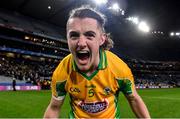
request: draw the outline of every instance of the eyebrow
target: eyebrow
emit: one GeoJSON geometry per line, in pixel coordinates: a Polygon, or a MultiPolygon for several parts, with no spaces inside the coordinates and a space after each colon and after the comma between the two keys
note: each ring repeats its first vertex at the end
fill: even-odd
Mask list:
{"type": "MultiPolygon", "coordinates": [[[[72,36],[75,37],[79,37],[80,35],[80,33],[76,31],[71,31],[70,30],[69,35],[71,38],[72,36]]],[[[93,31],[86,31],[88,32],[84,32],[83,35],[88,36],[95,36],[97,34],[93,31]]]]}
{"type": "Polygon", "coordinates": [[[74,36],[77,37],[81,34],[80,33],[75,31],[71,31],[69,34],[70,37],[74,36]]]}
{"type": "Polygon", "coordinates": [[[95,36],[97,34],[93,31],[88,31],[82,34],[86,35],[84,36],[95,36]]]}

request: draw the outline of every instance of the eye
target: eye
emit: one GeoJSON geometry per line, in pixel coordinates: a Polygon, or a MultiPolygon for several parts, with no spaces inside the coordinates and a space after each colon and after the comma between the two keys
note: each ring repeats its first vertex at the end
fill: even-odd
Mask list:
{"type": "Polygon", "coordinates": [[[89,39],[95,38],[95,34],[96,36],[95,32],[91,31],[87,31],[89,32],[85,32],[84,35],[89,39]]]}
{"type": "Polygon", "coordinates": [[[69,33],[69,37],[72,39],[75,39],[79,37],[81,35],[77,32],[72,31],[72,32],[69,33]]]}

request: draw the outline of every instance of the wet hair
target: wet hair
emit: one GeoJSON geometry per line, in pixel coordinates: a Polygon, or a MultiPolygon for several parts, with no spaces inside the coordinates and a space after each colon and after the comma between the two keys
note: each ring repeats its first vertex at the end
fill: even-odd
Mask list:
{"type": "MultiPolygon", "coordinates": [[[[104,43],[101,47],[105,50],[108,50],[113,47],[113,43],[114,44],[111,38],[110,37],[110,33],[106,33],[104,28],[105,26],[106,20],[106,16],[97,10],[89,6],[82,6],[78,8],[76,8],[70,11],[69,17],[68,22],[69,21],[69,19],[76,18],[91,18],[97,20],[98,24],[102,30],[106,35],[106,39],[104,43]]],[[[67,21],[67,25],[68,23],[67,21]]]]}

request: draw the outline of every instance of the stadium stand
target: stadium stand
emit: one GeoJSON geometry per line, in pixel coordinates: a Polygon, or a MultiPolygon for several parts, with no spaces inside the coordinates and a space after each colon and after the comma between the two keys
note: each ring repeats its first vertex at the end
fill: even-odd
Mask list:
{"type": "MultiPolygon", "coordinates": [[[[1,10],[0,13],[0,73],[0,85],[11,85],[12,79],[13,78],[17,79],[17,85],[30,85],[41,86],[41,89],[50,89],[50,82],[53,71],[58,64],[61,59],[66,56],[69,52],[67,42],[63,36],[65,30],[56,26],[24,16],[15,12],[5,11],[7,10],[1,10]]],[[[137,59],[125,59],[125,60],[132,70],[135,78],[136,88],[163,88],[180,87],[180,62],[172,61],[148,61],[137,59]]]]}
{"type": "Polygon", "coordinates": [[[4,9],[1,9],[0,14],[0,20],[1,18],[0,22],[1,22],[6,25],[12,28],[16,28],[23,29],[23,31],[26,31],[34,33],[45,36],[56,39],[56,40],[63,39],[64,29],[61,28],[54,25],[52,25],[42,21],[38,21],[37,19],[34,19],[30,17],[26,16],[24,16],[16,12],[8,11],[4,9]]]}
{"type": "MultiPolygon", "coordinates": [[[[12,85],[12,82],[13,78],[12,77],[4,76],[0,75],[0,85],[12,85]]],[[[18,80],[16,80],[16,85],[20,85],[18,86],[23,85],[31,85],[33,84],[28,84],[24,81],[18,80]]]]}
{"type": "MultiPolygon", "coordinates": [[[[0,70],[0,86],[10,86],[12,85],[12,78],[16,79],[17,85],[22,86],[30,86],[32,85],[41,87],[41,89],[50,89],[50,83],[52,72],[61,59],[66,56],[69,52],[66,39],[62,35],[62,29],[56,26],[40,21],[19,14],[15,12],[5,11],[7,10],[1,10],[0,13],[0,70]]],[[[3,87],[0,89],[4,89],[3,87]]],[[[10,89],[12,88],[7,88],[10,89]]],[[[27,88],[30,89],[32,88],[27,88]]]]}
{"type": "Polygon", "coordinates": [[[175,87],[179,87],[180,71],[180,62],[176,61],[148,61],[133,59],[128,59],[127,62],[129,66],[130,66],[135,77],[136,82],[135,82],[137,87],[146,88],[164,88],[175,87]]]}

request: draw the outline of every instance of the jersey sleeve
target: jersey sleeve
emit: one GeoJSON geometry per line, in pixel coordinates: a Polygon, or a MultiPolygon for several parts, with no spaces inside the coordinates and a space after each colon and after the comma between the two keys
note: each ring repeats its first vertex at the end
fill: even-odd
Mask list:
{"type": "Polygon", "coordinates": [[[134,85],[134,80],[133,75],[129,67],[127,66],[125,69],[127,70],[124,70],[123,75],[123,77],[122,77],[118,79],[117,79],[120,90],[121,91],[125,94],[132,94],[134,90],[135,86],[134,85]]]}
{"type": "Polygon", "coordinates": [[[52,94],[53,98],[55,98],[57,100],[63,100],[65,98],[66,92],[65,87],[66,81],[59,81],[55,78],[57,77],[53,75],[52,79],[51,90],[52,90],[52,94]]]}
{"type": "Polygon", "coordinates": [[[65,98],[66,92],[65,88],[66,80],[62,80],[60,75],[63,74],[58,70],[60,70],[62,69],[58,66],[54,72],[52,77],[52,81],[51,85],[52,95],[55,99],[59,100],[63,100],[65,98]]]}
{"type": "Polygon", "coordinates": [[[71,54],[67,56],[62,60],[53,73],[52,80],[51,88],[52,92],[52,95],[55,99],[59,100],[63,100],[64,99],[67,92],[66,91],[66,83],[68,79],[72,69],[71,67],[72,67],[71,61],[72,63],[72,56],[71,54]]]}
{"type": "Polygon", "coordinates": [[[134,89],[135,89],[134,82],[133,74],[132,74],[131,70],[126,63],[117,56],[114,54],[108,51],[106,51],[106,52],[108,59],[108,64],[111,69],[112,73],[115,75],[115,79],[117,80],[119,90],[123,92],[125,94],[129,94],[133,93],[134,89]]]}

